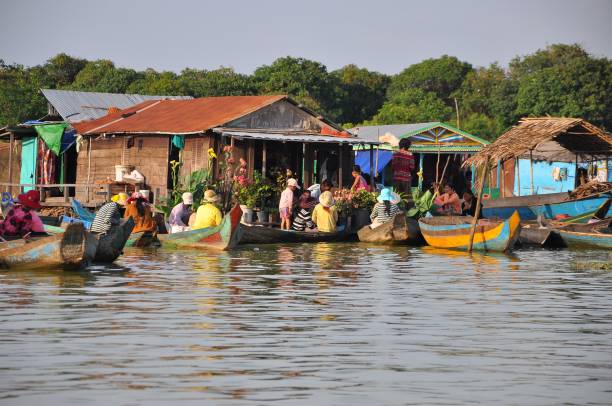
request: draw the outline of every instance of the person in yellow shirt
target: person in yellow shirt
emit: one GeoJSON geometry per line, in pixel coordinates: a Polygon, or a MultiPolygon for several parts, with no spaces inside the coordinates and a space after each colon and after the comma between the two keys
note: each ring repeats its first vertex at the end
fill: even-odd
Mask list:
{"type": "Polygon", "coordinates": [[[331,191],[325,191],[320,195],[319,200],[320,203],[315,206],[312,215],[312,220],[317,226],[318,231],[323,232],[335,232],[338,219],[338,213],[331,191]]]}
{"type": "Polygon", "coordinates": [[[203,202],[206,202],[197,209],[195,222],[191,229],[193,230],[210,227],[218,226],[222,220],[222,213],[214,204],[219,201],[219,196],[212,190],[206,190],[204,194],[203,202]]]}

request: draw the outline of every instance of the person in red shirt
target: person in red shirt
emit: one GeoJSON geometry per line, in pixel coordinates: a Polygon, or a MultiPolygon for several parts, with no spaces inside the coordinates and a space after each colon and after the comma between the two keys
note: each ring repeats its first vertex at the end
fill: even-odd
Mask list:
{"type": "Polygon", "coordinates": [[[399,143],[399,150],[394,153],[392,159],[392,164],[394,187],[397,192],[406,193],[410,192],[412,177],[412,172],[415,168],[415,162],[414,157],[410,151],[411,141],[406,138],[402,138],[399,143]]]}

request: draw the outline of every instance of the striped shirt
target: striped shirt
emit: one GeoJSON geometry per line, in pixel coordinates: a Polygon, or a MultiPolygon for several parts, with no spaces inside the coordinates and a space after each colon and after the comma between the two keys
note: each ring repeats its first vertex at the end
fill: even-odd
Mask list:
{"type": "Polygon", "coordinates": [[[383,203],[377,202],[374,207],[371,214],[370,218],[373,222],[375,221],[379,223],[385,223],[391,220],[396,214],[400,213],[400,210],[397,204],[390,203],[390,209],[388,214],[386,211],[385,204],[383,203]]]}
{"type": "Polygon", "coordinates": [[[305,209],[301,208],[292,224],[292,229],[296,231],[303,231],[307,228],[315,228],[315,224],[312,220],[310,210],[305,209]]]}
{"type": "Polygon", "coordinates": [[[100,233],[104,233],[108,232],[113,225],[117,225],[120,223],[121,217],[119,210],[119,205],[114,202],[110,202],[105,204],[100,208],[96,214],[91,226],[91,232],[100,233]]]}

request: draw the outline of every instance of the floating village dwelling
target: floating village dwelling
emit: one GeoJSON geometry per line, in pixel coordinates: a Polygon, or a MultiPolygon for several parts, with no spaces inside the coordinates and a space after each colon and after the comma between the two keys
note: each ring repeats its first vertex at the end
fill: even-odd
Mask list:
{"type": "Polygon", "coordinates": [[[397,149],[400,139],[409,138],[411,142],[410,151],[415,155],[416,167],[413,177],[413,186],[428,188],[434,183],[436,179],[452,183],[460,192],[473,183],[473,174],[470,168],[462,169],[463,162],[470,156],[480,150],[489,143],[485,140],[442,122],[422,123],[355,127],[349,131],[367,140],[382,142],[372,156],[369,151],[364,151],[356,148],[355,162],[362,167],[363,171],[369,174],[371,162],[374,161],[374,174],[384,184],[392,184],[392,172],[390,163],[394,149],[397,149]],[[421,173],[422,177],[417,176],[421,173]]]}
{"type": "Polygon", "coordinates": [[[0,132],[0,188],[15,194],[38,187],[46,192],[44,205],[67,205],[68,197],[76,195],[77,191],[84,193],[85,185],[81,188],[76,186],[77,176],[77,161],[80,150],[83,145],[82,140],[71,126],[82,121],[92,120],[105,116],[110,112],[120,110],[148,100],[177,99],[191,99],[191,96],[153,96],[133,94],[120,94],[44,89],[40,90],[47,101],[48,111],[44,117],[14,126],[3,127],[0,132]],[[72,185],[67,187],[53,185],[72,185]],[[52,197],[59,194],[61,197],[52,197]]]}
{"type": "Polygon", "coordinates": [[[580,118],[541,117],[543,118],[522,118],[519,123],[465,162],[464,167],[482,166],[487,160],[492,169],[487,181],[493,191],[498,190],[492,197],[504,197],[548,194],[566,192],[587,181],[595,179],[604,182],[612,180],[612,137],[601,129],[580,118]]]}

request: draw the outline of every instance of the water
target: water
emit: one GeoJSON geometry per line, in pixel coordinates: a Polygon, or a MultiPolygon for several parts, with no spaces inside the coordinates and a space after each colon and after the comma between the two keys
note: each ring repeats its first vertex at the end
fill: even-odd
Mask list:
{"type": "Polygon", "coordinates": [[[158,252],[129,251],[114,266],[93,268],[80,273],[0,272],[0,404],[88,405],[185,404],[380,405],[413,404],[612,404],[612,271],[574,270],[572,262],[607,258],[607,252],[520,251],[512,255],[472,255],[424,248],[382,247],[358,244],[319,244],[240,249],[230,253],[158,252]]]}

